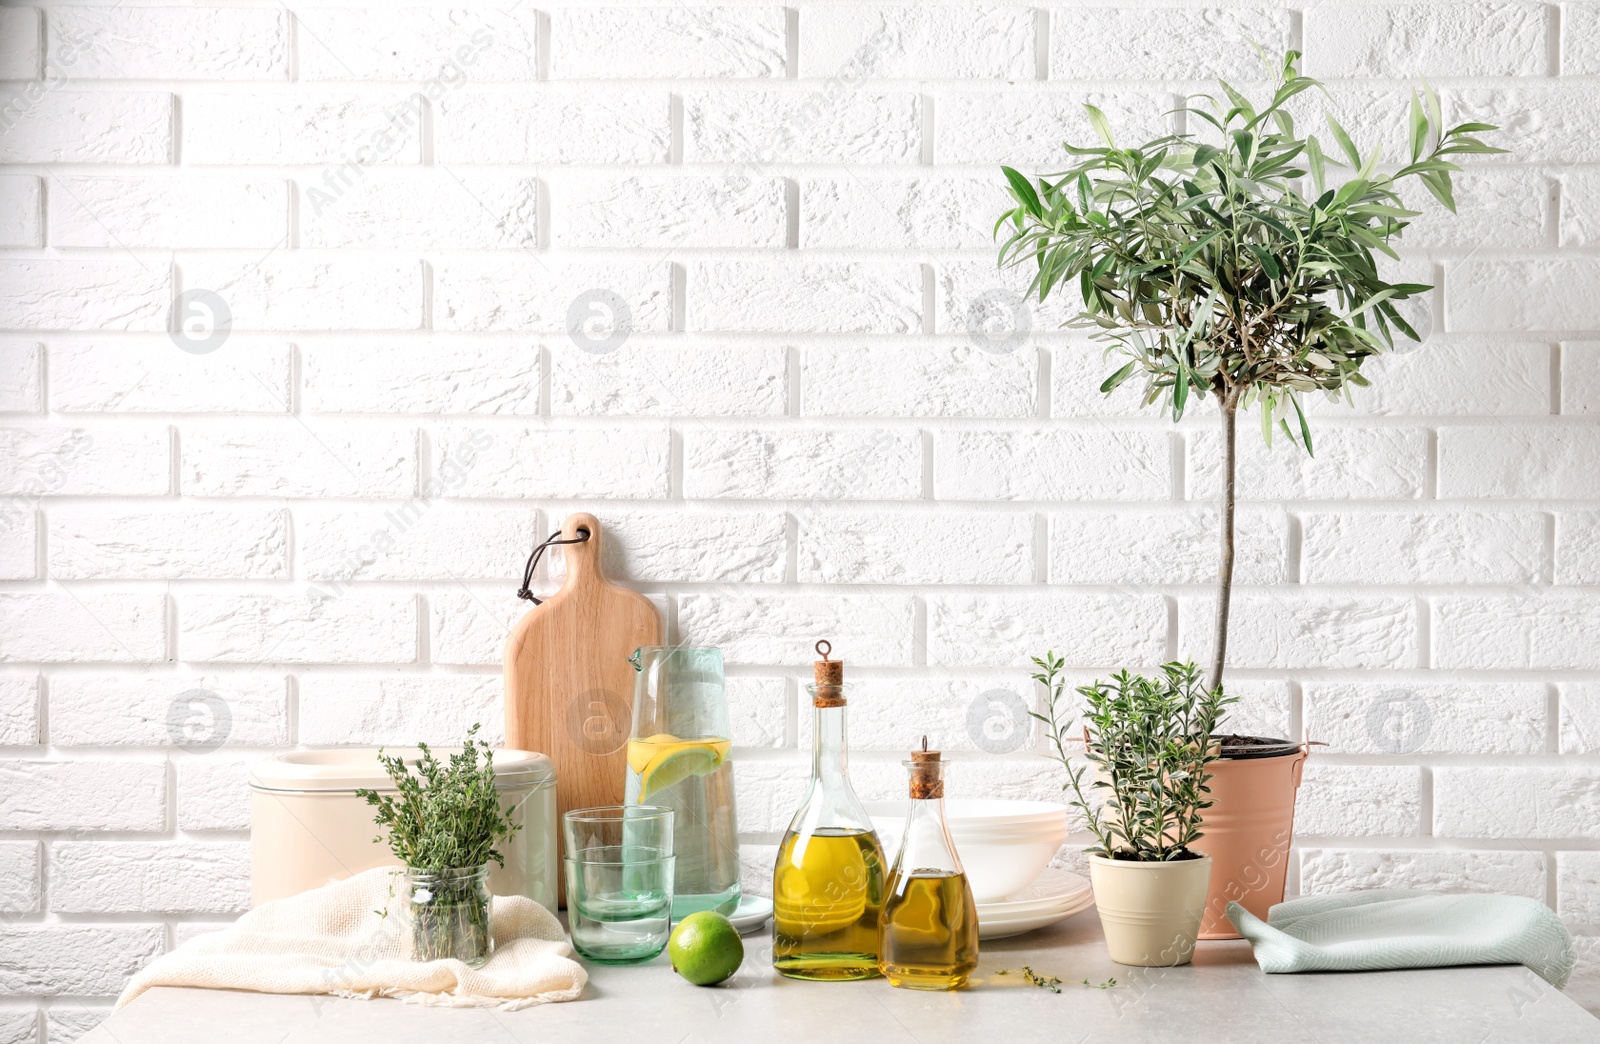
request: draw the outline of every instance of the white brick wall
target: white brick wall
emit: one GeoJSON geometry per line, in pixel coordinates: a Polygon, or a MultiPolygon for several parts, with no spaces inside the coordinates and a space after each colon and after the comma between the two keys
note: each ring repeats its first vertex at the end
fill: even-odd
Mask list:
{"type": "Polygon", "coordinates": [[[1378,888],[1416,888],[1464,892],[1496,892],[1544,900],[1546,893],[1547,856],[1531,851],[1403,850],[1384,851],[1336,849],[1312,849],[1303,852],[1300,864],[1301,892],[1311,894],[1378,888]]]}
{"type": "Polygon", "coordinates": [[[1398,6],[1348,6],[1328,3],[1306,9],[1303,37],[1308,51],[1307,72],[1316,76],[1402,77],[1407,76],[1472,76],[1501,77],[1545,75],[1548,71],[1547,40],[1549,7],[1532,3],[1465,3],[1447,8],[1436,5],[1398,6]]]}
{"type": "Polygon", "coordinates": [[[229,840],[224,842],[172,844],[156,842],[63,842],[52,846],[50,868],[52,909],[64,913],[122,912],[237,913],[249,908],[249,844],[229,840]]]}
{"type": "Polygon", "coordinates": [[[0,44],[0,70],[6,79],[31,79],[38,76],[40,59],[39,36],[39,14],[35,10],[23,8],[0,11],[0,35],[4,42],[0,44]]]}
{"type": "Polygon", "coordinates": [[[931,595],[928,599],[928,660],[943,667],[964,665],[1021,666],[1044,646],[1076,649],[1074,662],[1090,666],[1155,663],[1162,655],[1165,637],[1160,625],[1167,613],[1163,600],[1152,594],[1125,594],[1113,595],[1054,592],[1047,594],[990,595],[986,594],[931,595]]]}
{"type": "Polygon", "coordinates": [[[0,178],[0,245],[8,247],[34,247],[43,245],[40,202],[41,194],[39,178],[31,176],[7,175],[0,178]]]}
{"type": "Polygon", "coordinates": [[[553,243],[560,248],[718,247],[782,248],[787,241],[784,179],[769,177],[634,176],[597,178],[587,175],[560,178],[555,195],[557,210],[551,215],[553,243]]]}
{"type": "MultiPolygon", "coordinates": [[[[75,1040],[147,957],[243,907],[250,761],[299,745],[449,742],[476,720],[501,737],[500,646],[526,605],[512,595],[528,545],[580,509],[606,520],[610,572],[648,593],[677,637],[726,651],[741,815],[755,887],[803,781],[811,642],[827,636],[856,672],[855,769],[863,794],[898,793],[898,752],[924,730],[954,753],[957,792],[1054,798],[1060,779],[1026,747],[997,756],[968,731],[968,709],[1002,691],[1033,701],[1027,657],[1055,647],[1077,680],[1208,651],[1219,443],[1209,403],[1180,425],[1096,388],[1111,367],[1082,333],[1062,331],[1072,296],[1024,302],[1025,272],[996,272],[990,230],[1005,197],[997,165],[1059,170],[1062,140],[1093,143],[1083,101],[1101,107],[1124,143],[1178,130],[1177,100],[1215,75],[1259,85],[1263,74],[1245,40],[1300,49],[1333,96],[1296,100],[1302,127],[1329,106],[1359,138],[1399,155],[1412,77],[1430,77],[1450,117],[1501,123],[1510,154],[1467,164],[1455,218],[1421,193],[1401,264],[1435,289],[1428,342],[1371,364],[1353,405],[1310,402],[1316,457],[1242,427],[1240,540],[1232,660],[1240,727],[1324,739],[1305,774],[1292,887],[1313,891],[1392,885],[1508,891],[1555,904],[1583,941],[1585,996],[1600,1002],[1600,772],[1600,470],[1600,1],[1482,0],[912,4],[841,1],[418,6],[252,0],[101,6],[28,0],[0,9],[0,803],[0,1041],[75,1040]],[[208,751],[185,740],[198,692],[227,703],[226,744],[208,751]]],[[[564,575],[558,554],[536,582],[548,590],[564,575]]]]}
{"type": "Polygon", "coordinates": [[[875,76],[893,79],[945,78],[1028,79],[1034,74],[1034,13],[1026,9],[957,6],[940,7],[854,5],[833,7],[806,6],[800,16],[800,76],[808,78],[832,76],[850,68],[855,55],[865,48],[872,52],[871,72],[875,76]]]}
{"type": "Polygon", "coordinates": [[[787,68],[787,46],[784,9],[773,6],[743,7],[658,7],[641,9],[573,6],[555,8],[552,14],[552,76],[563,79],[670,78],[763,78],[784,76],[787,68]]]}
{"type": "Polygon", "coordinates": [[[171,339],[157,334],[155,340],[119,340],[113,343],[55,342],[47,355],[52,369],[51,410],[60,413],[138,412],[143,413],[284,413],[289,410],[293,377],[293,352],[288,342],[232,340],[228,356],[174,352],[171,339]]]}
{"type": "MultiPolygon", "coordinates": [[[[0,139],[0,163],[71,163],[147,165],[170,164],[173,158],[173,95],[158,91],[123,91],[115,89],[80,91],[64,88],[48,91],[43,86],[11,92],[6,97],[23,111],[14,123],[7,117],[8,130],[0,139]]],[[[58,85],[65,76],[55,66],[51,70],[58,85]]]]}
{"type": "Polygon", "coordinates": [[[69,75],[84,79],[284,80],[288,73],[289,31],[287,13],[268,9],[246,10],[163,8],[127,8],[107,10],[68,8],[52,13],[47,60],[65,62],[69,54],[77,54],[69,75]]]}
{"type": "Polygon", "coordinates": [[[0,304],[0,323],[14,330],[72,330],[157,331],[164,328],[164,319],[169,303],[171,276],[167,265],[157,258],[94,260],[73,258],[23,259],[8,257],[0,261],[0,277],[11,290],[0,304]]]}
{"type": "Polygon", "coordinates": [[[1184,79],[1228,78],[1237,80],[1259,75],[1262,68],[1252,52],[1234,45],[1241,37],[1254,40],[1269,53],[1280,53],[1290,44],[1291,12],[1264,6],[1240,6],[1235,9],[1219,7],[1208,9],[1171,7],[1154,9],[1057,7],[1050,12],[1061,27],[1053,36],[1050,60],[1052,77],[1063,79],[1147,79],[1154,68],[1172,77],[1184,79]]]}

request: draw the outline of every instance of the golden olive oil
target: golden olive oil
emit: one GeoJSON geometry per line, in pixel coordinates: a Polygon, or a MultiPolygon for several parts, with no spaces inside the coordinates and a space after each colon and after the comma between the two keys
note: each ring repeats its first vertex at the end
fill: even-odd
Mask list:
{"type": "Polygon", "coordinates": [[[843,980],[878,977],[879,918],[884,894],[884,856],[874,832],[840,827],[825,827],[808,834],[789,831],[780,847],[774,873],[774,968],[783,975],[800,979],[843,980]]]}
{"type": "Polygon", "coordinates": [[[978,963],[978,927],[975,904],[964,873],[939,870],[918,870],[892,877],[883,915],[883,929],[880,935],[880,967],[892,986],[915,989],[946,990],[964,987],[978,963]]]}

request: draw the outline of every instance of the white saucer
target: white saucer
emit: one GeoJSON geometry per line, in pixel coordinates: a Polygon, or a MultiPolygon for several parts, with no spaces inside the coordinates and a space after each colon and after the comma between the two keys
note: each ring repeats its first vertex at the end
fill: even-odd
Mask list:
{"type": "Polygon", "coordinates": [[[1057,868],[1046,868],[1028,887],[996,901],[978,903],[980,914],[986,911],[993,914],[1017,914],[1061,907],[1091,892],[1090,885],[1082,876],[1057,868]]]}
{"type": "Polygon", "coordinates": [[[1065,909],[1033,913],[1012,918],[997,919],[986,917],[980,909],[979,918],[979,936],[981,940],[1003,939],[1023,934],[1058,922],[1093,907],[1093,896],[1086,895],[1065,909]]]}
{"type": "Polygon", "coordinates": [[[1081,876],[1064,870],[1046,868],[1032,885],[999,901],[977,904],[980,939],[1006,938],[1058,922],[1093,905],[1092,891],[1088,882],[1081,876]]]}
{"type": "Polygon", "coordinates": [[[743,894],[738,905],[729,918],[740,934],[748,934],[760,930],[773,915],[773,905],[771,900],[764,897],[743,894]]]}

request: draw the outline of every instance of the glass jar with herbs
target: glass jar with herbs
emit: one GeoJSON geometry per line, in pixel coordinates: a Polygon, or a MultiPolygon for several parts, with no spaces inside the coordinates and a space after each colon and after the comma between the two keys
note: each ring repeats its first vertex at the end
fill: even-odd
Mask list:
{"type": "Polygon", "coordinates": [[[493,951],[488,863],[505,864],[497,847],[519,828],[501,803],[495,780],[492,749],[474,738],[479,726],[473,725],[461,750],[442,762],[425,743],[416,745],[422,755],[409,767],[403,757],[378,754],[396,792],[391,795],[364,788],[357,793],[376,809],[374,820],[387,834],[388,846],[405,867],[399,879],[404,892],[400,906],[412,960],[458,959],[476,968],[486,962],[493,951]]]}

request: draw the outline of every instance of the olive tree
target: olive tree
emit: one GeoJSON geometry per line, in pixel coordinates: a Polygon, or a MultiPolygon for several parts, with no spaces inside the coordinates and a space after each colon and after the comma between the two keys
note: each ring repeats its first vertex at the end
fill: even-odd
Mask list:
{"type": "Polygon", "coordinates": [[[1503,152],[1472,136],[1494,126],[1468,122],[1446,129],[1432,87],[1413,93],[1407,120],[1408,156],[1385,167],[1381,148],[1363,154],[1331,114],[1325,120],[1338,153],[1329,154],[1315,135],[1300,136],[1287,105],[1296,97],[1323,85],[1298,73],[1299,52],[1289,51],[1274,72],[1272,97],[1260,108],[1224,81],[1221,96],[1195,95],[1181,109],[1195,132],[1163,136],[1135,147],[1120,148],[1102,111],[1084,106],[1102,146],[1064,146],[1072,166],[1032,180],[1010,167],[1002,168],[1015,204],[996,224],[1001,267],[1032,264],[1030,292],[1041,299],[1073,286],[1084,306],[1068,325],[1091,328],[1126,360],[1100,387],[1105,394],[1136,377],[1143,379],[1143,404],[1161,403],[1175,421],[1203,395],[1216,398],[1222,426],[1221,538],[1215,645],[1209,685],[1222,685],[1233,572],[1237,413],[1255,407],[1269,445],[1275,428],[1310,454],[1314,447],[1299,396],[1315,392],[1348,401],[1351,386],[1366,386],[1362,362],[1393,348],[1395,334],[1419,340],[1397,305],[1433,289],[1425,284],[1388,282],[1376,255],[1396,256],[1390,244],[1419,212],[1406,208],[1396,189],[1402,182],[1417,181],[1453,213],[1452,155],[1503,152]]]}

